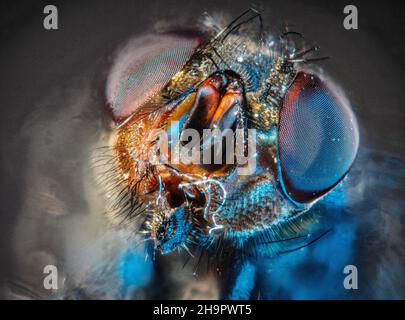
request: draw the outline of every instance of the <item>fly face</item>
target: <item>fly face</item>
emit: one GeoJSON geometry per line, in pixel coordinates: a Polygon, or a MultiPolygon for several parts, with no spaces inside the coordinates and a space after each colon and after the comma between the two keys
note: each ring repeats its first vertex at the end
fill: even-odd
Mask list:
{"type": "MultiPolygon", "coordinates": [[[[162,254],[182,247],[188,251],[190,246],[208,246],[221,235],[231,246],[241,248],[258,234],[265,232],[267,238],[274,240],[278,237],[293,237],[308,230],[309,222],[301,217],[306,210],[341,181],[348,171],[356,155],[359,141],[357,124],[348,102],[334,85],[316,72],[301,66],[311,61],[307,56],[313,50],[297,49],[285,34],[277,39],[263,33],[259,13],[248,11],[211,39],[195,47],[196,41],[182,38],[182,54],[174,66],[183,65],[176,73],[172,69],[165,75],[159,67],[142,66],[140,75],[128,78],[145,80],[144,69],[159,74],[155,92],[145,89],[144,95],[138,94],[136,104],[132,98],[115,110],[115,119],[126,119],[117,129],[113,143],[114,174],[118,179],[120,200],[130,215],[142,212],[146,218],[143,224],[144,231],[162,254]],[[251,165],[227,160],[235,160],[238,146],[244,156],[249,153],[251,141],[246,138],[249,130],[255,130],[254,170],[248,175],[240,175],[238,169],[251,165]],[[228,150],[224,136],[220,137],[221,146],[216,150],[213,138],[204,136],[207,131],[216,130],[230,132],[233,139],[242,136],[242,142],[228,150]],[[197,147],[197,153],[191,159],[175,152],[177,147],[190,146],[190,139],[182,139],[182,135],[190,129],[198,136],[191,147],[197,147]],[[291,228],[291,233],[281,232],[286,224],[291,228]],[[252,27],[252,21],[259,21],[259,28],[252,27]],[[220,153],[219,161],[214,161],[216,152],[220,153]],[[205,159],[203,155],[207,149],[210,155],[205,159]],[[185,60],[183,52],[190,55],[185,60]]],[[[132,96],[117,90],[117,96],[132,96]]]]}

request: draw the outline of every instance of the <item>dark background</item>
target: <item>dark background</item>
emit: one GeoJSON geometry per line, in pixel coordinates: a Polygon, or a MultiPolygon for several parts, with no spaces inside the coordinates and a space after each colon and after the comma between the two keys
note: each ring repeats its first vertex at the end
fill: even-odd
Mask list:
{"type": "MultiPolygon", "coordinates": [[[[182,21],[199,16],[204,10],[212,14],[219,11],[230,13],[231,18],[252,5],[250,1],[235,0],[175,1],[2,1],[0,5],[1,24],[0,43],[0,155],[0,277],[13,277],[17,271],[14,264],[15,254],[12,242],[18,240],[14,228],[26,197],[29,171],[33,170],[31,153],[26,151],[31,148],[33,140],[44,139],[49,121],[53,121],[53,116],[72,106],[72,97],[85,90],[91,90],[86,96],[88,109],[80,113],[81,125],[59,117],[61,132],[82,131],[81,140],[71,134],[66,141],[66,134],[56,135],[50,134],[53,145],[63,145],[63,150],[70,150],[69,157],[65,157],[61,149],[52,156],[62,167],[95,139],[103,124],[99,119],[103,112],[102,81],[111,52],[121,43],[137,32],[148,30],[159,20],[175,20],[182,21]],[[59,30],[46,31],[43,27],[43,7],[47,4],[56,4],[59,14],[59,30]],[[27,124],[33,121],[37,124],[31,128],[27,124]]],[[[283,22],[293,23],[298,31],[319,44],[323,53],[332,59],[321,63],[329,73],[343,88],[352,102],[360,124],[361,132],[360,160],[370,151],[379,159],[395,159],[401,162],[405,159],[405,146],[404,142],[405,122],[404,58],[405,54],[403,9],[400,1],[256,1],[252,4],[262,11],[267,28],[280,28],[283,22]],[[343,9],[346,4],[355,4],[359,11],[359,30],[345,30],[343,26],[343,9]]],[[[380,186],[373,198],[389,199],[391,206],[403,206],[405,198],[403,176],[392,171],[389,164],[377,172],[370,172],[374,177],[374,183],[387,178],[386,172],[396,180],[395,187],[380,186]]],[[[86,199],[74,184],[80,179],[80,170],[69,175],[70,168],[57,177],[60,183],[56,189],[65,187],[72,191],[61,197],[67,202],[73,202],[85,206],[86,199]]],[[[58,176],[58,170],[44,163],[43,170],[58,176]]],[[[404,220],[401,215],[398,227],[404,236],[404,220]]],[[[394,254],[403,255],[403,248],[395,248],[394,254]]],[[[386,250],[385,245],[375,246],[376,251],[386,250]]],[[[36,162],[41,163],[41,153],[37,153],[36,162]]],[[[366,243],[368,235],[365,231],[363,239],[366,243]]],[[[385,230],[389,238],[391,230],[385,230]]],[[[394,245],[403,242],[402,237],[394,245]]]]}

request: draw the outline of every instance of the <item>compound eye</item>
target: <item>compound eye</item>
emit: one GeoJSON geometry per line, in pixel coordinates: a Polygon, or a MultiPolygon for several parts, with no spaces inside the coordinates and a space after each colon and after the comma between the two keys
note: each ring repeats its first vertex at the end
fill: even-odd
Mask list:
{"type": "Polygon", "coordinates": [[[196,34],[190,33],[168,33],[164,34],[150,34],[138,37],[129,42],[118,54],[108,76],[106,92],[108,104],[113,117],[116,121],[121,121],[128,117],[142,106],[152,97],[162,89],[182,66],[187,62],[196,48],[200,43],[200,39],[196,34]]]}
{"type": "Polygon", "coordinates": [[[285,97],[283,107],[280,113],[280,122],[278,140],[279,163],[281,176],[281,182],[284,190],[292,200],[301,203],[311,202],[329,191],[344,178],[354,160],[357,153],[359,142],[359,132],[357,122],[348,101],[333,86],[326,83],[316,76],[302,72],[300,72],[289,89],[285,97]]]}

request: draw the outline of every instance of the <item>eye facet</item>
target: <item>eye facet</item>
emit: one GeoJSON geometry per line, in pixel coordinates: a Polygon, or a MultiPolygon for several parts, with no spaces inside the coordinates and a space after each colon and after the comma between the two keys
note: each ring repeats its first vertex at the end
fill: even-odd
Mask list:
{"type": "Polygon", "coordinates": [[[188,61],[195,49],[199,45],[200,40],[196,34],[171,34],[151,34],[139,37],[131,41],[120,52],[117,56],[110,72],[107,82],[107,98],[110,110],[115,120],[122,120],[128,117],[164,87],[179,69],[188,61]]]}
{"type": "Polygon", "coordinates": [[[348,102],[333,86],[329,85],[316,76],[299,71],[294,82],[286,94],[280,116],[280,123],[278,139],[279,164],[283,189],[292,200],[301,203],[310,202],[321,196],[333,188],[346,174],[353,162],[357,153],[359,142],[359,135],[357,122],[348,102]]]}

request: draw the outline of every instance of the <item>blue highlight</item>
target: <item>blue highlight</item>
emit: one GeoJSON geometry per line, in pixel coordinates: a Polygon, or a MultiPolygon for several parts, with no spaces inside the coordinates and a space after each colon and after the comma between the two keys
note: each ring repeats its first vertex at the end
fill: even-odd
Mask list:
{"type": "Polygon", "coordinates": [[[150,281],[152,277],[153,271],[153,267],[152,263],[150,259],[145,260],[145,254],[144,250],[136,250],[129,250],[123,253],[119,259],[118,268],[118,274],[122,282],[123,289],[133,288],[138,289],[147,285],[150,281]]]}

